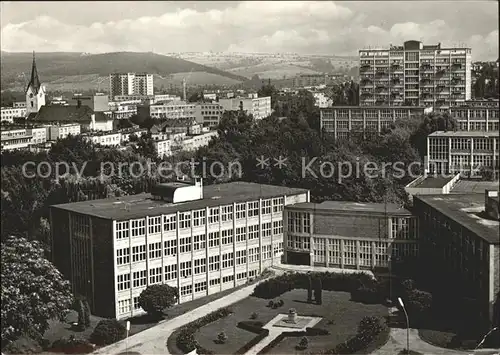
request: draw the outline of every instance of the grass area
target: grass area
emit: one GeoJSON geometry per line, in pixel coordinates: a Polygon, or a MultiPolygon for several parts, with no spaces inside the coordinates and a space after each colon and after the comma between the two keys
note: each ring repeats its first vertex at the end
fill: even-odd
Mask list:
{"type": "Polygon", "coordinates": [[[460,350],[466,349],[466,350],[475,348],[479,342],[474,336],[459,336],[458,332],[432,329],[419,329],[418,333],[421,339],[429,344],[443,348],[453,349],[460,350]]]}
{"type": "MultiPolygon", "coordinates": [[[[79,339],[88,339],[95,327],[103,318],[91,315],[91,326],[83,331],[78,330],[71,324],[77,321],[78,317],[76,311],[71,311],[63,322],[56,320],[49,321],[49,329],[45,332],[44,336],[51,344],[55,341],[64,338],[68,338],[72,335],[79,339]]],[[[165,319],[171,319],[211,302],[249,285],[245,284],[231,289],[226,290],[197,299],[177,305],[165,311],[165,319]]],[[[148,314],[128,319],[131,323],[130,336],[150,328],[158,324],[158,321],[151,319],[148,314]]],[[[18,353],[42,353],[42,348],[38,343],[28,337],[22,337],[13,344],[18,353]]],[[[55,354],[50,352],[43,352],[44,355],[50,355],[55,354]]],[[[125,324],[126,320],[121,321],[125,324]]]]}
{"type": "MultiPolygon", "coordinates": [[[[280,299],[284,300],[284,305],[276,309],[266,307],[269,301],[254,297],[247,298],[233,305],[234,314],[202,327],[195,335],[196,339],[200,345],[219,354],[233,354],[246,343],[256,336],[252,333],[238,328],[237,324],[242,321],[250,320],[251,314],[255,312],[259,316],[255,320],[266,324],[280,313],[287,313],[290,308],[295,308],[299,316],[306,315],[324,317],[316,326],[316,328],[325,328],[331,333],[327,336],[310,336],[308,350],[298,352],[295,348],[300,338],[287,338],[270,351],[275,354],[313,353],[329,349],[355,335],[360,321],[364,316],[378,316],[383,317],[388,315],[387,308],[381,305],[368,305],[351,302],[349,293],[323,291],[323,304],[319,305],[307,303],[307,290],[297,289],[281,295],[280,299]],[[227,334],[229,340],[224,344],[215,344],[217,334],[222,331],[227,334]]],[[[168,342],[170,353],[178,354],[178,350],[171,346],[175,341],[176,332],[168,342]]]]}

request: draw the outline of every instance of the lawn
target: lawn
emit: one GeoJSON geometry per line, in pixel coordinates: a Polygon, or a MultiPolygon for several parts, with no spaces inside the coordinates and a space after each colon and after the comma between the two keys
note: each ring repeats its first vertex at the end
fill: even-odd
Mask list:
{"type": "MultiPolygon", "coordinates": [[[[88,339],[93,330],[100,320],[105,319],[91,315],[91,326],[83,331],[80,331],[72,327],[72,323],[77,321],[78,317],[76,311],[71,311],[63,322],[56,320],[49,321],[49,329],[45,332],[44,337],[51,344],[58,339],[68,338],[72,335],[79,339],[88,339]]],[[[190,311],[203,305],[218,299],[238,290],[243,287],[248,286],[248,284],[240,286],[188,302],[177,305],[165,311],[165,319],[171,319],[190,311]]],[[[16,353],[38,353],[42,352],[41,346],[36,342],[28,337],[23,336],[13,343],[13,348],[17,349],[16,353]]],[[[146,315],[128,319],[131,323],[130,335],[138,333],[152,327],[158,323],[156,320],[152,320],[146,315]]],[[[53,353],[47,352],[43,352],[44,355],[52,355],[53,353]]],[[[126,320],[122,321],[125,325],[126,320]]]]}
{"type": "Polygon", "coordinates": [[[256,320],[265,324],[274,318],[278,313],[287,313],[290,308],[295,308],[299,316],[305,315],[324,317],[315,327],[326,329],[331,333],[326,336],[309,336],[309,348],[304,351],[298,351],[294,349],[300,338],[286,338],[271,350],[270,354],[316,353],[323,350],[327,350],[355,335],[359,323],[363,317],[368,316],[386,317],[388,313],[387,308],[381,305],[367,305],[350,301],[350,294],[345,292],[337,292],[323,291],[323,304],[319,305],[307,303],[307,291],[302,289],[296,289],[281,295],[278,299],[284,300],[284,305],[276,309],[266,307],[270,301],[254,297],[250,297],[235,304],[231,307],[235,313],[203,327],[195,335],[197,342],[202,346],[213,351],[217,354],[233,354],[244,345],[257,335],[237,327],[238,322],[249,320],[252,313],[258,313],[256,320]],[[222,331],[226,332],[228,339],[224,344],[215,344],[217,334],[222,331]]]}

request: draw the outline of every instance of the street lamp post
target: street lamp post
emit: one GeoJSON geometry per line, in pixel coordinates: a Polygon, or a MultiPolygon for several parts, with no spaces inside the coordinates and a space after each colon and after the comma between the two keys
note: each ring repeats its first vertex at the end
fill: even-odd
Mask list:
{"type": "Polygon", "coordinates": [[[127,355],[128,355],[128,337],[130,329],[130,321],[127,321],[126,324],[126,351],[127,355]]]}
{"type": "Polygon", "coordinates": [[[493,332],[499,329],[499,327],[495,327],[489,331],[483,338],[479,344],[478,344],[474,350],[476,350],[480,348],[483,344],[488,336],[493,332]]]}
{"type": "Polygon", "coordinates": [[[407,328],[407,354],[411,353],[410,352],[409,345],[409,320],[408,315],[403,302],[401,298],[398,298],[398,301],[402,308],[404,312],[406,318],[407,328]]]}

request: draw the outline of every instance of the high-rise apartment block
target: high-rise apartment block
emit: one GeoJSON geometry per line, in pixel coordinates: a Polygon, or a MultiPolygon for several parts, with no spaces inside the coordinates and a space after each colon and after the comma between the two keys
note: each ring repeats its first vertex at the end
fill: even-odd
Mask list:
{"type": "Polygon", "coordinates": [[[109,75],[110,83],[110,98],[113,100],[115,96],[130,95],[153,95],[154,90],[153,87],[153,75],[144,73],[115,73],[109,75]]]}
{"type": "Polygon", "coordinates": [[[433,45],[425,45],[421,42],[412,40],[405,42],[403,46],[391,46],[387,49],[364,49],[359,51],[360,63],[360,105],[365,106],[377,105],[406,106],[423,106],[441,108],[451,107],[456,103],[471,99],[471,48],[442,48],[441,44],[433,45]]]}

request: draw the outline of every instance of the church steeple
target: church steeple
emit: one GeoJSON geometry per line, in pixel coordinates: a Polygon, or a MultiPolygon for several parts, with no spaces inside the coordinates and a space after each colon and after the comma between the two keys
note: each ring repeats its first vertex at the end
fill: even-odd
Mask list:
{"type": "Polygon", "coordinates": [[[35,53],[33,50],[33,58],[31,76],[30,81],[28,84],[26,91],[31,87],[34,95],[37,95],[40,89],[41,85],[38,75],[37,70],[35,58],[35,53]]]}

